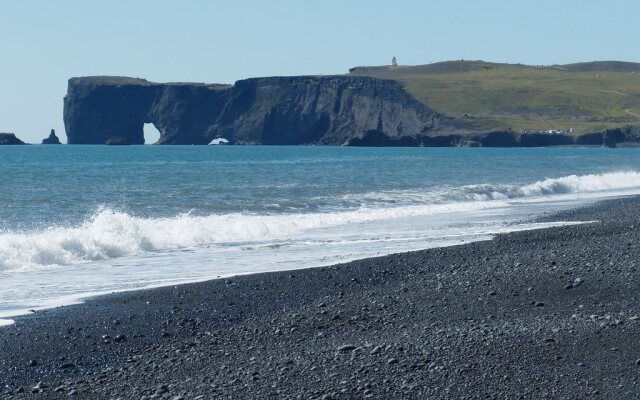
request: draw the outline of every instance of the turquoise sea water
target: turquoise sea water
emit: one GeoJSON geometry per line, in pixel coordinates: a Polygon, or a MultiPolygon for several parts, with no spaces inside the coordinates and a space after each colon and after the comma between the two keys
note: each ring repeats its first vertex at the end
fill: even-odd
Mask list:
{"type": "Polygon", "coordinates": [[[489,238],[493,233],[540,226],[519,223],[529,216],[594,200],[640,192],[640,149],[566,148],[500,149],[478,148],[373,148],[230,146],[0,146],[0,316],[15,314],[21,310],[70,302],[86,294],[124,290],[212,278],[223,275],[324,265],[363,257],[489,238]]]}

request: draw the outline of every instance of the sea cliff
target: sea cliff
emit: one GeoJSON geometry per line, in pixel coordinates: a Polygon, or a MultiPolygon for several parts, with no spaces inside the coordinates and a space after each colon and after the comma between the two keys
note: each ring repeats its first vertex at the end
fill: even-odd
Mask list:
{"type": "Polygon", "coordinates": [[[465,146],[476,147],[529,147],[571,145],[595,145],[613,147],[622,142],[640,142],[640,128],[632,126],[612,128],[577,136],[564,133],[531,132],[506,129],[479,129],[463,119],[451,117],[435,111],[423,102],[416,100],[399,81],[363,76],[307,76],[255,78],[238,81],[234,85],[191,83],[155,83],[138,78],[97,76],[70,79],[64,102],[64,121],[69,144],[145,144],[143,128],[145,123],[152,123],[160,132],[159,144],[206,145],[215,139],[224,138],[232,144],[390,146],[416,146],[439,147],[465,146]]]}
{"type": "Polygon", "coordinates": [[[415,137],[420,134],[445,128],[454,128],[453,121],[435,112],[416,100],[394,81],[365,77],[331,76],[286,77],[258,78],[237,81],[234,86],[179,83],[159,84],[140,79],[113,77],[97,77],[71,78],[64,102],[64,120],[69,144],[102,144],[115,141],[136,144],[144,143],[143,124],[152,123],[160,132],[159,144],[207,144],[217,138],[224,138],[235,144],[267,144],[298,145],[307,144],[342,145],[374,129],[394,139],[404,136],[415,137]]]}

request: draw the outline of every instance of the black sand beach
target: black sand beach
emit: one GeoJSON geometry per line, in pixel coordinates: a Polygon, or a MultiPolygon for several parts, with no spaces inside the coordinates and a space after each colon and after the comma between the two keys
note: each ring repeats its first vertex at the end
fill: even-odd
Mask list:
{"type": "Polygon", "coordinates": [[[43,399],[66,398],[93,399],[349,399],[623,399],[640,398],[640,271],[640,198],[631,198],[604,202],[593,206],[548,217],[552,220],[600,220],[596,223],[501,235],[491,241],[368,259],[326,268],[263,274],[100,297],[79,305],[38,312],[0,330],[0,396],[4,399],[43,399]]]}

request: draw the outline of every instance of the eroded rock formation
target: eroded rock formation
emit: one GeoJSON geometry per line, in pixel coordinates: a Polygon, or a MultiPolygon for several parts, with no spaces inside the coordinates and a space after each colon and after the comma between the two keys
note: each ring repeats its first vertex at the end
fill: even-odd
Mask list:
{"type": "Polygon", "coordinates": [[[60,140],[59,139],[56,134],[54,129],[51,129],[50,133],[48,137],[42,140],[42,144],[61,144],[60,140]]]}
{"type": "Polygon", "coordinates": [[[116,77],[87,77],[70,79],[64,103],[64,120],[69,144],[103,144],[116,141],[137,144],[144,143],[143,124],[152,122],[160,132],[159,144],[207,144],[217,138],[224,138],[235,144],[324,144],[342,145],[370,130],[380,131],[390,138],[410,137],[441,128],[453,121],[429,109],[409,95],[397,82],[366,77],[332,76],[256,78],[238,81],[234,86],[181,83],[159,84],[140,79],[116,77]]]}
{"type": "Polygon", "coordinates": [[[567,134],[523,133],[506,130],[479,132],[468,129],[465,122],[439,114],[413,98],[397,81],[361,76],[300,76],[245,79],[230,85],[190,83],[154,83],[142,79],[121,77],[87,77],[70,79],[64,102],[64,120],[69,144],[144,144],[144,123],[152,123],[160,132],[159,144],[208,144],[215,139],[224,138],[232,144],[328,145],[379,146],[432,146],[532,147],[564,145],[593,145],[616,146],[618,142],[640,142],[640,128],[617,128],[576,137],[567,134]]]}
{"type": "Polygon", "coordinates": [[[22,140],[18,139],[14,133],[0,133],[0,145],[23,145],[25,144],[22,140]]]}
{"type": "Polygon", "coordinates": [[[404,136],[396,138],[391,138],[382,132],[374,130],[368,131],[361,137],[354,138],[348,141],[347,145],[352,146],[383,147],[510,147],[532,147],[565,146],[573,145],[615,147],[620,143],[640,143],[640,130],[632,127],[625,127],[606,130],[602,132],[592,133],[579,136],[575,136],[559,133],[552,134],[539,132],[527,133],[521,133],[513,131],[495,131],[478,133],[456,134],[443,134],[437,135],[419,134],[415,136],[404,136]]]}

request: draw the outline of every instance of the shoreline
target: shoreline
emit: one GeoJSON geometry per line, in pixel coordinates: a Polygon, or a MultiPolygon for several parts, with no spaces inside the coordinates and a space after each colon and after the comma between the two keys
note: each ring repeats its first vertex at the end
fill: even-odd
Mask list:
{"type": "Polygon", "coordinates": [[[426,247],[416,250],[411,250],[377,255],[368,257],[349,259],[337,264],[330,263],[325,265],[291,268],[243,272],[220,275],[215,277],[209,276],[194,279],[186,278],[182,280],[169,283],[155,284],[134,288],[119,289],[95,292],[88,292],[57,298],[50,299],[42,305],[6,311],[0,311],[0,328],[13,325],[17,319],[29,316],[38,312],[49,311],[82,304],[88,301],[104,297],[126,293],[151,290],[206,282],[258,274],[266,274],[291,271],[296,272],[316,268],[324,268],[351,263],[352,262],[421,251],[444,248],[491,240],[497,235],[514,232],[518,232],[592,223],[598,221],[554,221],[536,222],[537,218],[531,218],[531,220],[526,219],[513,222],[510,226],[514,228],[505,232],[488,233],[484,235],[479,235],[467,241],[439,246],[426,247]]]}
{"type": "Polygon", "coordinates": [[[15,318],[17,324],[0,329],[0,366],[5,372],[0,393],[9,398],[66,398],[69,394],[85,398],[175,398],[247,398],[386,398],[394,392],[404,398],[505,398],[527,394],[538,398],[633,397],[640,390],[633,385],[640,351],[633,337],[639,333],[635,305],[635,229],[640,224],[639,197],[603,201],[591,206],[544,216],[538,219],[601,220],[597,223],[499,234],[492,240],[371,258],[325,267],[253,274],[90,298],[86,302],[15,318]],[[607,337],[614,343],[608,348],[600,346],[607,337]],[[558,372],[567,377],[558,382],[558,372]],[[620,380],[630,383],[618,388],[620,380]]]}

